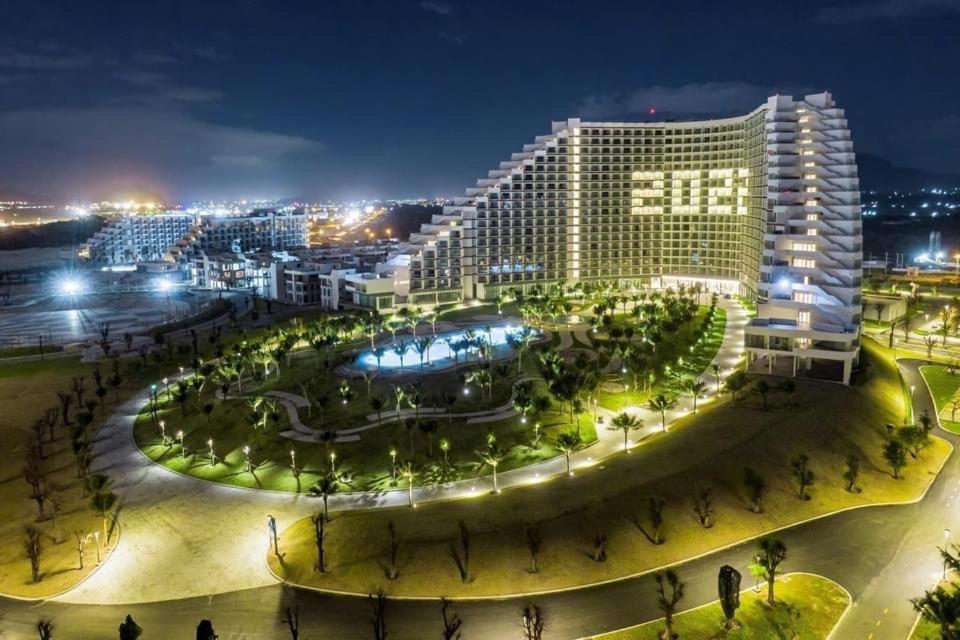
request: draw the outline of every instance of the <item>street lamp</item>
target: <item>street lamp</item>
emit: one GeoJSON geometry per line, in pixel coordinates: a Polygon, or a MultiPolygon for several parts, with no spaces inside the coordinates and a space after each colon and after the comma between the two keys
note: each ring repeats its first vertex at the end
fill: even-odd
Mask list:
{"type": "Polygon", "coordinates": [[[391,458],[392,470],[392,478],[395,483],[397,476],[397,464],[396,466],[397,451],[395,447],[390,447],[389,454],[391,458]]]}
{"type": "Polygon", "coordinates": [[[184,434],[182,430],[178,430],[176,435],[177,439],[178,439],[181,453],[181,458],[185,458],[186,453],[184,445],[184,434]]]}
{"type": "Polygon", "coordinates": [[[184,368],[183,366],[179,366],[179,369],[180,377],[183,378],[184,372],[184,368]]]}
{"type": "Polygon", "coordinates": [[[96,548],[97,556],[97,564],[98,566],[101,562],[100,539],[100,531],[94,531],[95,544],[96,548]]]}
{"type": "Polygon", "coordinates": [[[162,419],[158,422],[161,435],[161,440],[163,446],[167,444],[166,440],[165,431],[165,421],[162,419]]]}
{"type": "Polygon", "coordinates": [[[335,478],[336,474],[336,466],[335,468],[336,460],[337,455],[335,451],[331,451],[329,455],[330,462],[331,466],[331,473],[335,478]]]}
{"type": "Polygon", "coordinates": [[[210,463],[212,467],[216,465],[216,458],[214,450],[214,443],[213,439],[208,439],[207,443],[209,449],[210,463]]]}
{"type": "Polygon", "coordinates": [[[295,454],[295,450],[291,449],[290,451],[291,469],[294,476],[298,475],[297,474],[296,459],[295,454]]]}
{"type": "Polygon", "coordinates": [[[165,386],[166,393],[168,401],[170,397],[169,382],[169,381],[167,377],[162,378],[162,382],[165,386]]]}
{"type": "Polygon", "coordinates": [[[242,450],[245,458],[246,469],[248,473],[252,473],[252,466],[250,456],[250,447],[247,445],[245,445],[242,450]]]}

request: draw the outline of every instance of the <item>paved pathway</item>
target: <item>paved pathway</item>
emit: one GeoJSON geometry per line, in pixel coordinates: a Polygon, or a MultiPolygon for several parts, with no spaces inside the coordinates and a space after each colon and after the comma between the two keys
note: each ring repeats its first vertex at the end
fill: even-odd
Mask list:
{"type": "MultiPolygon", "coordinates": [[[[274,514],[281,529],[317,510],[318,500],[306,496],[248,490],[203,481],[177,474],[151,462],[139,452],[132,438],[132,428],[138,411],[148,400],[147,390],[122,405],[107,421],[97,436],[95,471],[110,473],[122,501],[121,521],[123,529],[118,547],[106,564],[79,587],[57,600],[65,602],[88,603],[146,602],[176,597],[189,597],[228,592],[276,583],[263,563],[268,541],[265,525],[266,514],[274,514]]],[[[492,491],[492,478],[486,477],[414,489],[414,502],[465,498],[492,491]]],[[[406,489],[392,491],[336,494],[329,499],[333,510],[403,506],[408,502],[406,489]]],[[[563,456],[497,475],[500,488],[532,484],[567,473],[563,456]]],[[[732,367],[742,354],[742,329],[747,314],[735,304],[726,304],[727,324],[724,342],[716,358],[725,371],[732,367]]],[[[572,469],[590,467],[622,449],[622,434],[599,428],[597,442],[572,455],[572,469]]],[[[687,398],[668,414],[668,421],[686,413],[687,398]]],[[[639,408],[635,411],[653,425],[654,421],[639,408]]]]}

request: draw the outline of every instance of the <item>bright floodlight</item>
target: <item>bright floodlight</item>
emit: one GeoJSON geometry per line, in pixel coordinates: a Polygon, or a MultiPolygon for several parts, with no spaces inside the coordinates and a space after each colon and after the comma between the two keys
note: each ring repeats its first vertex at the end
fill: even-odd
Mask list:
{"type": "Polygon", "coordinates": [[[172,287],[172,283],[167,279],[161,279],[158,284],[159,289],[164,292],[169,291],[172,287]]]}
{"type": "Polygon", "coordinates": [[[61,294],[70,296],[79,294],[82,290],[82,283],[79,279],[72,277],[68,277],[58,283],[58,289],[61,294]]]}

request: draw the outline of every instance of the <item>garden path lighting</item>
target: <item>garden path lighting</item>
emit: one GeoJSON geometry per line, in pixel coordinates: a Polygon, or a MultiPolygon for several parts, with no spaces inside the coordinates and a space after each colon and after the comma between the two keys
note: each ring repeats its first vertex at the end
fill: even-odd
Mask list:
{"type": "Polygon", "coordinates": [[[186,452],[184,445],[184,434],[182,430],[179,430],[176,435],[179,442],[180,450],[181,454],[181,458],[185,458],[186,452]]]}
{"type": "Polygon", "coordinates": [[[329,455],[330,462],[331,466],[331,474],[336,476],[336,456],[337,458],[336,452],[331,451],[329,455]]]}
{"type": "Polygon", "coordinates": [[[95,544],[97,556],[97,566],[101,563],[100,537],[100,532],[96,530],[93,534],[95,539],[95,544]]]}
{"type": "Polygon", "coordinates": [[[209,450],[210,463],[211,467],[215,466],[216,462],[216,458],[214,450],[214,443],[213,439],[208,439],[207,443],[209,450]]]}
{"type": "Polygon", "coordinates": [[[250,457],[250,447],[247,445],[245,445],[242,450],[245,458],[246,469],[248,473],[252,473],[252,465],[250,457]]]}
{"type": "Polygon", "coordinates": [[[297,473],[295,450],[291,449],[290,452],[291,468],[292,472],[296,477],[297,473]]]}
{"type": "Polygon", "coordinates": [[[393,481],[396,481],[397,475],[397,466],[396,461],[397,455],[397,451],[395,447],[390,447],[389,454],[391,458],[392,470],[392,477],[393,481]]]}
{"type": "Polygon", "coordinates": [[[159,424],[162,445],[166,445],[167,441],[165,433],[165,421],[161,419],[158,424],[159,424]]]}
{"type": "Polygon", "coordinates": [[[165,386],[165,390],[167,398],[168,402],[170,398],[170,393],[169,380],[167,377],[162,378],[162,382],[165,386]]]}

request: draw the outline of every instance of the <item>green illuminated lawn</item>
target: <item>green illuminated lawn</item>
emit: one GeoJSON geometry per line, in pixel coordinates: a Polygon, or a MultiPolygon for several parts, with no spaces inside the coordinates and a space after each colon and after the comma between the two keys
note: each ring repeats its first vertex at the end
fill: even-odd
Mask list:
{"type": "MultiPolygon", "coordinates": [[[[724,615],[718,602],[697,609],[682,613],[675,618],[675,631],[682,638],[693,640],[708,640],[728,638],[740,640],[768,640],[776,638],[789,638],[793,640],[821,640],[827,637],[851,602],[847,593],[834,582],[820,577],[806,574],[791,574],[777,581],[778,606],[770,607],[766,601],[766,589],[762,587],[759,593],[749,589],[741,594],[741,604],[736,617],[742,628],[732,631],[723,630],[724,615]]],[[[662,623],[658,621],[606,634],[594,636],[590,640],[657,640],[658,634],[663,628],[662,623]]],[[[651,579],[650,598],[654,597],[651,579]]]]}
{"type": "Polygon", "coordinates": [[[311,524],[307,519],[294,524],[281,535],[282,564],[270,556],[271,567],[286,580],[315,587],[366,593],[380,585],[391,595],[463,597],[531,592],[590,584],[663,566],[808,518],[853,506],[913,500],[924,492],[950,450],[948,443],[936,437],[917,461],[911,460],[901,480],[893,480],[882,455],[887,423],[902,424],[908,410],[895,367],[882,349],[867,339],[863,353],[865,369],[853,387],[799,380],[791,398],[776,398],[770,411],[761,411],[754,400],[714,403],[672,424],[670,432],[651,436],[629,454],[616,455],[596,466],[579,470],[575,478],[558,478],[542,484],[506,490],[500,495],[443,503],[425,503],[416,507],[336,514],[326,533],[331,571],[321,576],[312,570],[316,555],[311,524]],[[471,580],[462,583],[448,550],[462,521],[471,533],[471,580]],[[799,453],[808,453],[817,479],[808,501],[798,500],[789,460],[799,453]],[[648,527],[646,507],[649,495],[665,499],[664,545],[651,545],[636,523],[648,527]],[[762,514],[751,513],[742,483],[742,468],[748,464],[764,477],[768,487],[762,514]],[[716,525],[709,529],[699,528],[692,514],[692,492],[704,485],[712,486],[716,525]],[[386,581],[382,568],[389,521],[394,523],[400,545],[400,578],[386,581]],[[528,573],[529,559],[523,531],[528,524],[539,524],[542,541],[539,573],[528,573]],[[843,478],[846,456],[853,453],[861,459],[860,494],[845,491],[843,478]],[[598,530],[607,537],[607,562],[595,562],[588,556],[598,530]]]}
{"type": "MultiPolygon", "coordinates": [[[[955,433],[960,433],[960,421],[951,420],[954,407],[951,402],[960,386],[960,374],[950,373],[944,365],[928,365],[920,368],[921,373],[929,387],[935,403],[936,408],[941,418],[941,423],[943,427],[955,433]]],[[[960,403],[956,408],[958,417],[960,417],[960,403]]]]}

